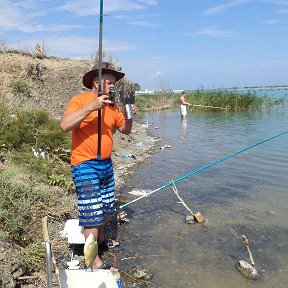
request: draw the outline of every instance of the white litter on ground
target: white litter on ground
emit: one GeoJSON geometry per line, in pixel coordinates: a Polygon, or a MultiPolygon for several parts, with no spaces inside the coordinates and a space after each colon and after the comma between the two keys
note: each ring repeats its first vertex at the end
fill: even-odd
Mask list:
{"type": "Polygon", "coordinates": [[[133,190],[129,192],[128,193],[134,196],[143,196],[148,194],[148,193],[152,191],[153,190],[133,190]]]}
{"type": "Polygon", "coordinates": [[[71,244],[85,244],[85,239],[83,231],[83,227],[79,226],[79,219],[70,219],[66,221],[64,228],[64,230],[60,231],[60,234],[62,238],[66,237],[68,239],[68,243],[71,244]]]}
{"type": "Polygon", "coordinates": [[[79,264],[80,264],[79,260],[70,260],[72,261],[68,262],[67,261],[68,269],[79,269],[80,268],[79,264]]]}

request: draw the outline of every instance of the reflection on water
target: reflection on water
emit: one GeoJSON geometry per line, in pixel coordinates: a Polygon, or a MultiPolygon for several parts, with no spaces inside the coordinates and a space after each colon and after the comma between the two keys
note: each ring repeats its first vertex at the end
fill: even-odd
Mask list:
{"type": "MultiPolygon", "coordinates": [[[[126,232],[130,242],[122,245],[125,253],[146,255],[147,257],[125,265],[147,264],[152,270],[154,275],[152,287],[175,287],[179,288],[196,287],[205,288],[240,287],[283,288],[288,286],[288,224],[287,220],[288,206],[288,179],[287,175],[288,161],[288,133],[281,136],[180,181],[176,185],[181,197],[194,212],[199,211],[207,221],[206,225],[198,224],[188,225],[184,223],[185,215],[189,214],[177,198],[170,187],[162,190],[127,207],[126,211],[130,215],[131,220],[126,232]],[[248,238],[260,279],[256,281],[247,280],[235,267],[238,260],[249,261],[249,257],[240,240],[231,232],[232,228],[239,235],[245,234],[248,238]]],[[[250,146],[288,129],[288,118],[286,113],[229,113],[225,112],[205,113],[189,113],[185,123],[179,120],[179,112],[158,112],[144,115],[143,123],[150,122],[153,118],[153,125],[159,128],[150,132],[163,139],[163,143],[171,144],[172,149],[158,151],[138,169],[123,191],[148,189],[153,190],[217,160],[250,146]]],[[[134,196],[127,196],[132,200],[134,196]]]]}
{"type": "Polygon", "coordinates": [[[180,138],[182,142],[186,142],[185,141],[187,138],[187,118],[185,118],[183,119],[182,117],[181,122],[181,134],[180,138]]]}

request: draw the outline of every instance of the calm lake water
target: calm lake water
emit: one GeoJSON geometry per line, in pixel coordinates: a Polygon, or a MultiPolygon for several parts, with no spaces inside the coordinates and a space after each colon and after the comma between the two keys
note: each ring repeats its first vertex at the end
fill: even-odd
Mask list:
{"type": "MultiPolygon", "coordinates": [[[[278,288],[287,287],[288,279],[288,153],[288,133],[248,150],[176,183],[179,193],[193,212],[200,211],[206,220],[206,224],[185,224],[184,219],[189,213],[179,201],[170,186],[124,208],[130,217],[130,224],[124,225],[128,240],[121,246],[126,255],[139,255],[146,256],[133,261],[133,265],[146,264],[155,276],[149,287],[166,288],[174,287],[181,288],[195,287],[202,288],[245,287],[278,288]],[[250,263],[248,254],[241,241],[233,234],[231,228],[240,236],[245,234],[249,240],[250,246],[260,278],[255,281],[246,279],[236,268],[237,261],[242,259],[250,263]]],[[[138,167],[122,192],[128,192],[132,190],[145,190],[149,192],[211,163],[282,132],[288,131],[288,112],[284,109],[280,111],[259,113],[195,112],[190,109],[186,122],[181,120],[179,111],[146,113],[140,121],[150,123],[149,129],[152,134],[163,139],[157,146],[154,154],[138,167]],[[170,149],[158,149],[166,144],[171,145],[170,149]]],[[[119,265],[128,266],[132,264],[130,260],[123,260],[119,265]]],[[[127,193],[128,202],[137,198],[127,193]]]]}

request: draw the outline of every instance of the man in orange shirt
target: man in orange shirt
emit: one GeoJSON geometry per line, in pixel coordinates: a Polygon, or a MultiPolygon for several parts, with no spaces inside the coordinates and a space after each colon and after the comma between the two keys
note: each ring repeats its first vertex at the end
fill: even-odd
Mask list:
{"type": "MultiPolygon", "coordinates": [[[[91,231],[101,245],[118,246],[119,242],[115,240],[110,240],[104,239],[104,229],[106,221],[114,214],[115,195],[114,192],[114,172],[111,159],[113,144],[113,131],[115,128],[123,134],[128,134],[131,132],[133,119],[126,119],[124,114],[120,112],[118,107],[109,98],[109,93],[117,81],[124,77],[125,74],[116,70],[112,63],[102,62],[102,95],[98,96],[98,75],[99,69],[96,64],[92,69],[83,76],[83,85],[91,90],[75,96],[70,100],[68,107],[61,119],[61,129],[65,132],[72,131],[71,167],[73,179],[77,188],[78,198],[78,205],[79,225],[84,227],[84,232],[85,240],[89,235],[91,231]],[[99,109],[101,112],[101,119],[99,122],[99,109]]],[[[99,269],[109,269],[112,271],[117,271],[117,269],[106,264],[97,256],[93,264],[92,268],[99,269]]]]}

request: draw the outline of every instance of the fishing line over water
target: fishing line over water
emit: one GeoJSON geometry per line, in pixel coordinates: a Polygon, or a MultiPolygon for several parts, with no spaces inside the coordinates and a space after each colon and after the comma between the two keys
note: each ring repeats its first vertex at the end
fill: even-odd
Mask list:
{"type": "Polygon", "coordinates": [[[191,172],[175,180],[173,180],[162,186],[150,192],[131,201],[120,206],[119,205],[119,209],[123,209],[125,207],[150,195],[156,192],[166,188],[182,180],[202,171],[209,168],[213,166],[237,155],[253,148],[257,146],[265,143],[278,137],[285,135],[288,131],[284,131],[286,132],[283,132],[268,138],[257,143],[249,146],[225,157],[219,159],[209,164],[191,172]]]}

